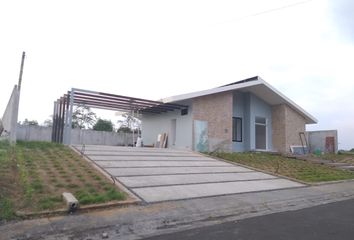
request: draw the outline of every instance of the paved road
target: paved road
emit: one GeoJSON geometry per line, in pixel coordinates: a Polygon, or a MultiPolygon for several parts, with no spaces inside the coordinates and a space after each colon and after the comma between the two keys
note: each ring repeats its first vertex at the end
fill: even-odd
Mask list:
{"type": "Polygon", "coordinates": [[[246,219],[236,222],[230,222],[217,225],[190,230],[167,235],[163,235],[145,239],[148,240],[189,240],[187,239],[195,240],[199,239],[208,240],[227,240],[231,239],[246,240],[270,239],[275,240],[299,240],[297,239],[306,240],[337,240],[354,239],[354,199],[294,211],[279,213],[246,219]]]}
{"type": "MultiPolygon", "coordinates": [[[[140,148],[109,146],[85,145],[84,154],[96,164],[102,168],[126,187],[146,202],[151,203],[156,202],[225,195],[290,188],[303,186],[305,185],[260,172],[237,165],[207,157],[198,153],[187,151],[171,149],[149,148],[140,148]]],[[[81,150],[83,146],[77,145],[76,149],[81,150]]]]}

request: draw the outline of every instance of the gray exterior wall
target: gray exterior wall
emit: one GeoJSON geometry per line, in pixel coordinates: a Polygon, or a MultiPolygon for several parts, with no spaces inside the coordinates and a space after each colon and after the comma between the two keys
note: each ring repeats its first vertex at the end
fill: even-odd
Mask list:
{"type": "MultiPolygon", "coordinates": [[[[122,146],[133,145],[133,137],[131,133],[125,133],[109,132],[89,130],[77,129],[72,129],[71,134],[72,144],[102,145],[122,146]]],[[[51,142],[52,128],[39,126],[17,125],[17,140],[30,141],[44,141],[51,142]]]]}
{"type": "Polygon", "coordinates": [[[246,147],[244,146],[248,145],[249,147],[249,142],[248,140],[246,144],[246,139],[249,139],[249,130],[247,134],[246,131],[246,127],[248,130],[249,126],[249,108],[248,111],[245,111],[248,106],[244,105],[246,103],[244,94],[240,92],[235,92],[233,96],[233,117],[238,117],[242,119],[242,142],[233,142],[232,145],[232,150],[236,152],[241,152],[245,151],[246,147]]]}
{"type": "Polygon", "coordinates": [[[18,140],[29,141],[42,141],[51,142],[52,129],[51,127],[47,127],[28,125],[19,125],[18,123],[17,127],[17,131],[16,135],[18,140]]]}
{"type": "Polygon", "coordinates": [[[12,143],[16,143],[16,134],[18,117],[19,103],[19,98],[20,94],[17,85],[15,85],[2,118],[1,121],[2,121],[3,131],[0,135],[6,138],[12,143]]]}
{"type": "Polygon", "coordinates": [[[142,138],[145,145],[151,145],[156,143],[158,134],[164,133],[168,133],[168,148],[175,148],[192,150],[192,128],[193,124],[192,117],[192,107],[190,102],[182,102],[180,103],[189,106],[187,115],[181,115],[181,110],[176,110],[172,112],[157,114],[143,114],[141,119],[142,123],[142,138]],[[172,131],[171,126],[172,119],[176,119],[176,134],[175,138],[176,140],[175,145],[172,145],[171,136],[172,131]]]}
{"type": "Polygon", "coordinates": [[[255,144],[255,118],[257,117],[261,117],[266,118],[267,128],[267,133],[266,131],[267,139],[267,150],[272,150],[272,113],[271,106],[260,99],[254,95],[250,94],[250,141],[251,139],[250,146],[250,150],[254,150],[256,149],[255,144]]]}
{"type": "Polygon", "coordinates": [[[242,137],[243,137],[242,142],[233,142],[233,151],[238,152],[248,151],[256,149],[255,138],[255,117],[262,117],[266,119],[267,125],[267,130],[266,134],[267,140],[267,150],[272,150],[272,110],[271,106],[251,93],[234,92],[233,99],[233,117],[242,117],[242,128],[243,132],[242,137]]]}
{"type": "Polygon", "coordinates": [[[307,137],[308,141],[309,147],[310,152],[314,152],[318,150],[325,153],[330,153],[329,149],[326,149],[326,137],[334,137],[334,150],[336,154],[338,151],[338,141],[337,130],[325,130],[323,131],[310,131],[306,132],[307,137]]]}

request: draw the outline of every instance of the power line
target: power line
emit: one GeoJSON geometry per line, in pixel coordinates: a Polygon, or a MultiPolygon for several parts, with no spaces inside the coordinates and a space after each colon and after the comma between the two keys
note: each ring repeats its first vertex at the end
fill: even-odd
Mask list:
{"type": "Polygon", "coordinates": [[[245,19],[262,15],[277,11],[280,11],[289,8],[304,4],[308,3],[314,0],[304,0],[306,1],[302,1],[293,3],[283,6],[266,10],[259,12],[248,14],[250,15],[243,16],[234,20],[228,21],[231,22],[237,22],[245,19]]]}

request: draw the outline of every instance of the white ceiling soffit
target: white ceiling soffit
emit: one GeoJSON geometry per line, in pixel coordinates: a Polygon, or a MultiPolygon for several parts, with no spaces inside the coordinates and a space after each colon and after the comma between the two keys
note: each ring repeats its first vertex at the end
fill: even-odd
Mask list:
{"type": "Polygon", "coordinates": [[[201,91],[184,94],[174,96],[162,99],[162,102],[167,103],[185,100],[203,96],[208,95],[229,91],[235,90],[239,90],[243,92],[250,92],[262,99],[266,102],[271,105],[276,105],[285,103],[300,114],[306,119],[306,124],[312,124],[317,123],[317,119],[307,112],[302,108],[273,87],[265,81],[258,76],[257,80],[248,81],[248,82],[237,83],[232,85],[215,88],[201,91]]]}
{"type": "Polygon", "coordinates": [[[318,120],[313,116],[297,104],[283,94],[261,78],[258,80],[262,82],[262,85],[259,85],[260,89],[258,95],[257,92],[258,91],[252,92],[256,95],[271,105],[283,104],[284,103],[300,114],[306,119],[306,123],[309,124],[314,124],[318,122],[318,120]]]}

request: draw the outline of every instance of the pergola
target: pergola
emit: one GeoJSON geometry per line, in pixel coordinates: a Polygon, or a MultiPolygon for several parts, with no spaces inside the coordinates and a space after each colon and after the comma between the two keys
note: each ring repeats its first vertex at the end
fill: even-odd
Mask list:
{"type": "Polygon", "coordinates": [[[73,106],[77,106],[81,105],[93,108],[104,109],[108,110],[130,112],[140,114],[138,113],[149,114],[158,114],[165,113],[170,111],[187,109],[189,107],[181,104],[166,103],[144,99],[125,96],[107,93],[93,91],[73,88],[54,102],[52,137],[52,142],[71,144],[71,136],[72,122],[73,106]]]}

